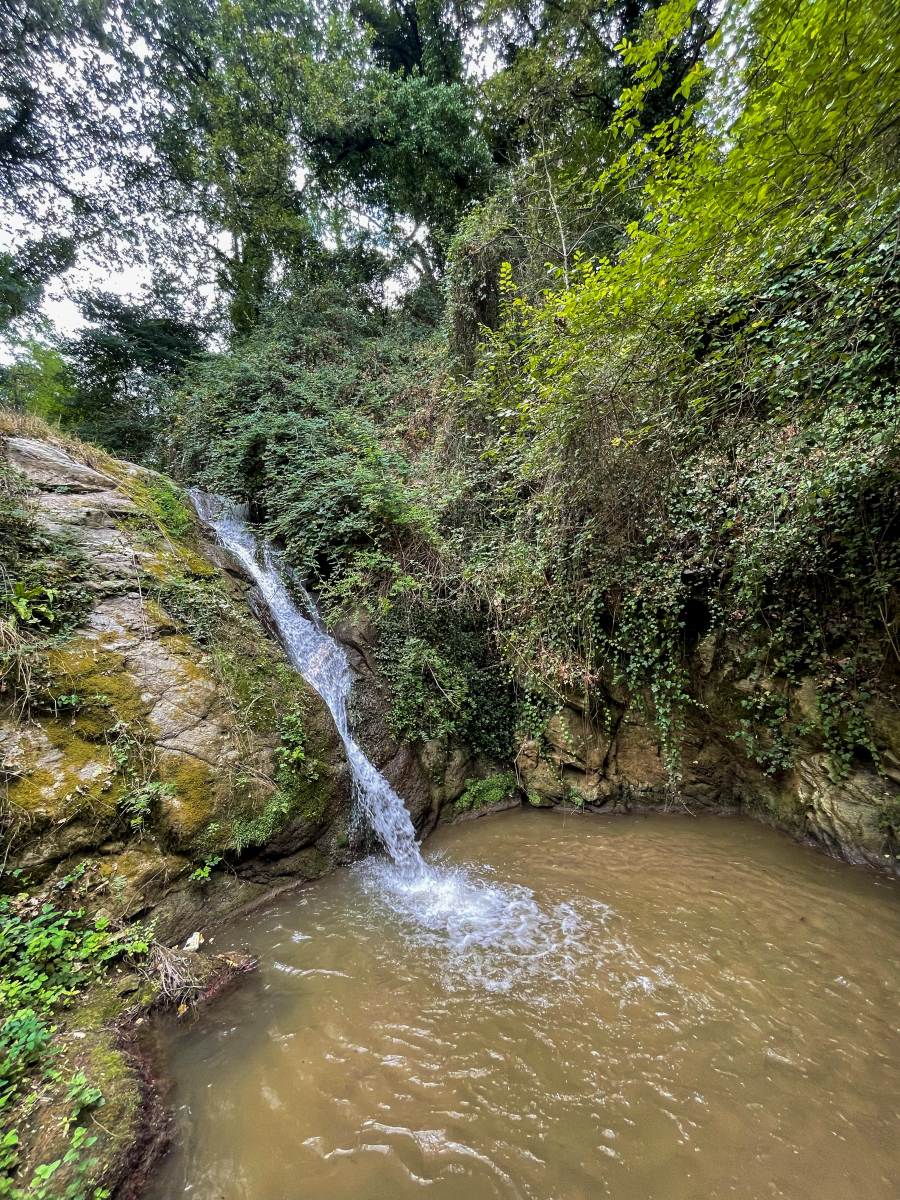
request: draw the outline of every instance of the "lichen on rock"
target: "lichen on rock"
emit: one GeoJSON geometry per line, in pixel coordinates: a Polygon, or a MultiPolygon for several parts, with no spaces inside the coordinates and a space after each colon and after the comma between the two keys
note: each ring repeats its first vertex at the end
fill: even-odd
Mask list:
{"type": "MultiPolygon", "coordinates": [[[[164,477],[91,450],[89,462],[80,461],[63,441],[18,437],[6,438],[7,469],[22,479],[35,528],[49,546],[60,536],[76,547],[84,565],[86,603],[78,625],[55,636],[51,621],[34,649],[30,686],[8,697],[0,724],[0,742],[7,779],[5,817],[10,845],[8,869],[26,869],[37,882],[71,868],[74,857],[106,847],[104,877],[127,895],[122,912],[150,917],[173,888],[181,889],[177,921],[167,915],[168,936],[178,938],[193,925],[191,896],[206,921],[242,903],[242,889],[185,884],[189,869],[216,858],[216,871],[243,872],[248,858],[295,817],[308,846],[323,834],[326,847],[347,824],[349,798],[339,740],[323,702],[286,663],[279,647],[268,639],[247,606],[246,586],[206,556],[203,530],[182,490],[164,477]],[[303,762],[285,766],[282,735],[288,721],[303,735],[303,762]],[[135,866],[149,859],[164,865],[149,871],[135,866]]],[[[290,862],[277,874],[270,854],[266,870],[272,877],[290,878],[290,862]]],[[[303,849],[295,837],[285,859],[303,849]]]]}

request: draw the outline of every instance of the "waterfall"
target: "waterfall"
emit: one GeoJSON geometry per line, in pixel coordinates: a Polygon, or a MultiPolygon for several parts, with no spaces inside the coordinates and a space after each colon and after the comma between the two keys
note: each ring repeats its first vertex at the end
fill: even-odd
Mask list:
{"type": "Polygon", "coordinates": [[[312,620],[303,616],[283,581],[284,565],[271,544],[259,542],[247,522],[247,508],[195,490],[189,494],[199,515],[216,530],[218,539],[254,579],[274,620],[291,663],[325,700],[345,747],[352,772],[356,802],[390,856],[391,864],[372,858],[356,866],[363,887],[407,922],[405,929],[414,949],[439,944],[445,952],[443,979],[449,989],[478,987],[503,992],[528,984],[528,979],[567,979],[585,953],[580,941],[578,915],[565,903],[542,912],[529,888],[516,884],[503,884],[478,878],[477,869],[426,864],[416,843],[414,827],[402,801],[362,751],[350,731],[346,705],[353,679],[345,652],[325,631],[311,599],[303,592],[312,620]]]}
{"type": "Polygon", "coordinates": [[[420,882],[429,872],[416,843],[414,826],[402,801],[360,748],[349,729],[347,706],[353,676],[344,650],[324,631],[311,599],[303,592],[313,620],[304,618],[283,581],[281,558],[267,541],[260,545],[247,523],[244,507],[229,504],[218,497],[195,491],[190,494],[198,514],[214,528],[221,544],[238,560],[257,585],[270,612],[292,665],[325,700],[345,747],[353,778],[355,799],[390,856],[404,883],[420,882]]]}

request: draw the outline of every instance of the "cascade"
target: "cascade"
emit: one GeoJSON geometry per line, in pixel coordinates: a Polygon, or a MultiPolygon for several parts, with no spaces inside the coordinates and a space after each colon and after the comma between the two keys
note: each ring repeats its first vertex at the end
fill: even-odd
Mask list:
{"type": "Polygon", "coordinates": [[[372,858],[360,864],[362,884],[408,922],[407,929],[414,945],[441,944],[446,955],[444,981],[449,988],[479,986],[491,991],[508,991],[534,977],[567,978],[585,952],[580,940],[580,918],[566,903],[542,913],[530,889],[521,885],[501,885],[478,878],[472,869],[425,863],[418,847],[412,822],[400,797],[362,751],[350,730],[346,706],[353,679],[346,653],[324,629],[311,599],[303,592],[312,620],[303,616],[285,584],[281,556],[268,542],[260,541],[248,524],[246,507],[194,490],[189,494],[199,515],[215,529],[218,539],[243,566],[261,592],[292,665],[326,701],[346,750],[354,782],[355,802],[389,854],[390,864],[372,858]]]}
{"type": "Polygon", "coordinates": [[[231,504],[216,496],[194,491],[190,494],[198,514],[214,528],[219,540],[243,566],[256,583],[271,614],[292,665],[325,700],[343,742],[353,776],[355,799],[388,853],[403,883],[421,882],[428,872],[415,839],[415,830],[403,802],[363,752],[350,732],[346,706],[352,684],[351,670],[344,650],[327,634],[318,619],[312,599],[303,592],[314,620],[308,620],[301,614],[283,580],[279,555],[267,541],[260,546],[247,521],[244,507],[231,504]]]}

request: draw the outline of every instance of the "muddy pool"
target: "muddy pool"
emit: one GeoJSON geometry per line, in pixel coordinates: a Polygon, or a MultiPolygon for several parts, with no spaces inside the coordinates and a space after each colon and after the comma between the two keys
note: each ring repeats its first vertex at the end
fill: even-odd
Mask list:
{"type": "Polygon", "coordinates": [[[590,1200],[608,1195],[616,1200],[895,1200],[900,1193],[900,885],[869,871],[830,860],[744,818],[659,816],[608,817],[520,810],[439,830],[423,847],[440,883],[400,889],[380,861],[368,861],[292,893],[215,933],[211,949],[247,948],[259,957],[259,969],[190,1025],[167,1021],[157,1028],[158,1053],[171,1076],[178,1140],[157,1171],[149,1200],[383,1200],[424,1195],[433,1200],[590,1200]]]}

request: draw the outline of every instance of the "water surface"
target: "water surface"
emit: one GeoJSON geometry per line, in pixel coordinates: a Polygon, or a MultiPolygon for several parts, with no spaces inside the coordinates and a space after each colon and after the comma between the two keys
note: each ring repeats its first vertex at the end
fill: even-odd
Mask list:
{"type": "Polygon", "coordinates": [[[385,867],[370,862],[313,884],[216,934],[212,950],[247,947],[260,957],[260,970],[191,1025],[165,1024],[158,1033],[173,1075],[179,1144],[164,1162],[151,1200],[387,1200],[425,1194],[432,1200],[579,1200],[607,1196],[620,1200],[758,1200],[895,1200],[900,1191],[900,890],[894,882],[828,859],[740,818],[640,816],[612,818],[517,810],[437,832],[426,844],[426,860],[439,863],[444,895],[398,890],[385,867]]]}

